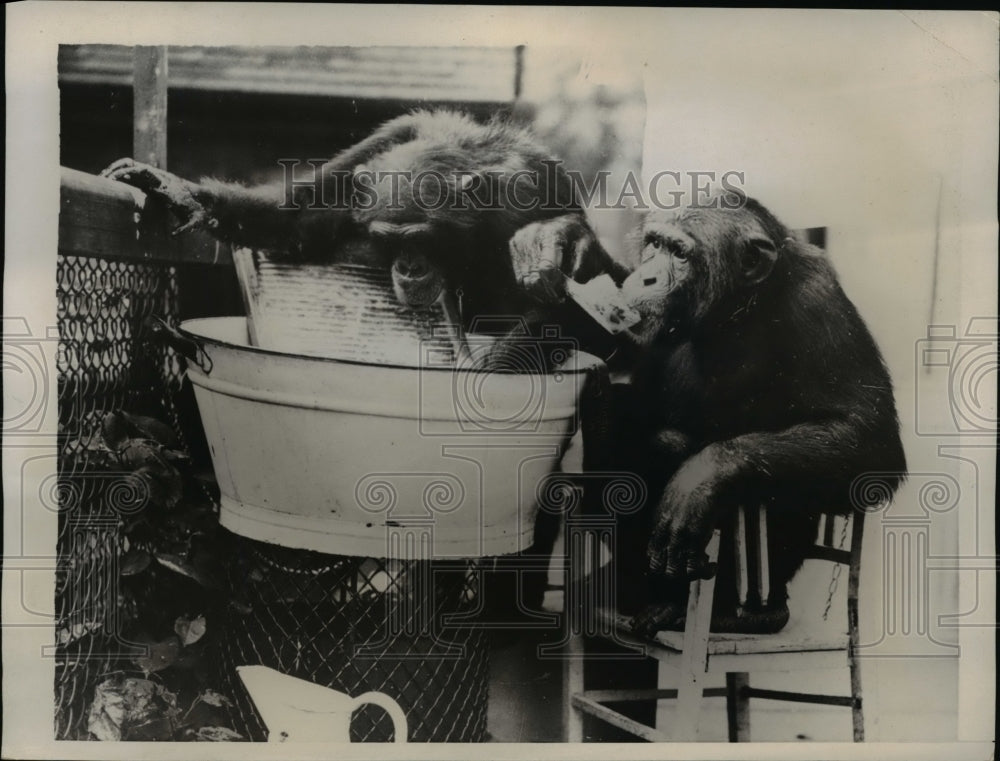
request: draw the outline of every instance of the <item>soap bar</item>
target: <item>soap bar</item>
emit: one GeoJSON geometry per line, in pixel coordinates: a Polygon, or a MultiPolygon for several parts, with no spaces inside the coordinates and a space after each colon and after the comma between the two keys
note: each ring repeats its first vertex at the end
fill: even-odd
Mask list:
{"type": "Polygon", "coordinates": [[[642,316],[628,305],[622,293],[610,275],[605,274],[594,278],[583,284],[578,283],[567,277],[566,292],[578,305],[611,334],[616,334],[628,329],[640,321],[642,316]]]}

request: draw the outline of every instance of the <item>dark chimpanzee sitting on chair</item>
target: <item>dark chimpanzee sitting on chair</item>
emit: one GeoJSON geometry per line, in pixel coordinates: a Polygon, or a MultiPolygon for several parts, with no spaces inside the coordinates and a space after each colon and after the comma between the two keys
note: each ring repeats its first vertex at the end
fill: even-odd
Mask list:
{"type": "MultiPolygon", "coordinates": [[[[852,484],[861,474],[878,473],[888,499],[905,477],[906,467],[889,373],[870,333],[842,289],[824,251],[796,239],[764,206],[736,192],[675,214],[653,210],[643,223],[641,262],[634,272],[611,271],[626,300],[643,318],[630,330],[632,387],[617,387],[608,469],[638,472],[646,481],[650,504],[636,516],[619,516],[615,552],[619,609],[634,615],[633,628],[644,634],[683,625],[689,579],[711,575],[704,551],[714,529],[731,519],[739,505],[766,508],[769,517],[770,597],[755,609],[737,609],[731,553],[721,551],[713,623],[714,631],[774,632],[788,621],[786,586],[815,540],[820,512],[866,507],[850,494],[852,484]]],[[[546,275],[563,261],[567,240],[577,253],[600,245],[578,216],[535,223],[520,231],[512,242],[523,283],[545,297],[560,280],[546,275]]]]}

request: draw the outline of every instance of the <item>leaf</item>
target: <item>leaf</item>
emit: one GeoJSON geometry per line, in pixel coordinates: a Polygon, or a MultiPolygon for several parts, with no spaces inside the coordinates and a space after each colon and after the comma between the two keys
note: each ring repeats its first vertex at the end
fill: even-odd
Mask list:
{"type": "Polygon", "coordinates": [[[229,698],[222,694],[210,689],[205,689],[196,699],[211,706],[219,708],[233,706],[229,698]]]}
{"type": "Polygon", "coordinates": [[[88,729],[98,740],[169,739],[178,714],[176,696],[160,685],[145,679],[116,676],[106,680],[97,686],[88,715],[88,729]]]}
{"type": "Polygon", "coordinates": [[[146,721],[130,726],[125,736],[127,741],[163,741],[172,739],[174,732],[174,722],[170,716],[158,716],[146,721]]]}
{"type": "Polygon", "coordinates": [[[102,629],[103,625],[100,621],[88,621],[75,623],[68,627],[62,627],[57,630],[57,644],[65,646],[89,634],[102,629]]]}
{"type": "Polygon", "coordinates": [[[113,449],[121,448],[127,439],[148,439],[158,444],[170,447],[176,446],[177,439],[172,427],[154,418],[146,416],[129,413],[123,410],[116,410],[105,414],[101,419],[101,432],[104,442],[113,449]]]}
{"type": "Polygon", "coordinates": [[[122,687],[113,680],[108,680],[98,685],[95,691],[95,696],[90,708],[88,719],[88,729],[98,740],[109,741],[117,741],[122,739],[122,726],[125,720],[126,712],[125,700],[120,691],[122,687]]]}
{"type": "Polygon", "coordinates": [[[239,614],[245,616],[250,614],[254,611],[252,607],[238,600],[232,599],[229,602],[230,607],[239,614]]]}
{"type": "Polygon", "coordinates": [[[171,668],[181,670],[190,671],[197,670],[201,672],[205,669],[203,653],[196,648],[184,648],[171,668]]]}
{"type": "Polygon", "coordinates": [[[120,573],[123,576],[132,576],[140,573],[148,568],[152,560],[151,556],[146,550],[140,549],[131,549],[123,557],[121,562],[120,573]]]}
{"type": "Polygon", "coordinates": [[[210,741],[214,742],[227,741],[239,741],[244,739],[240,734],[230,729],[223,727],[200,727],[196,733],[196,739],[200,741],[210,741]]]}
{"type": "Polygon", "coordinates": [[[163,566],[194,581],[203,586],[210,589],[220,589],[222,584],[210,574],[190,563],[180,556],[168,553],[154,553],[155,559],[163,566]]]}
{"type": "Polygon", "coordinates": [[[117,449],[124,444],[125,440],[130,438],[131,428],[126,418],[116,412],[110,412],[105,414],[101,422],[101,431],[102,437],[107,446],[113,449],[117,449]]]}
{"type": "Polygon", "coordinates": [[[175,636],[158,642],[147,644],[147,654],[132,657],[132,662],[147,674],[154,673],[169,667],[176,661],[181,649],[180,643],[175,636]]]}
{"type": "Polygon", "coordinates": [[[196,643],[203,637],[206,631],[206,620],[204,616],[199,616],[191,620],[187,619],[182,616],[177,618],[174,625],[174,630],[180,639],[181,645],[186,646],[196,643]]]}
{"type": "Polygon", "coordinates": [[[191,505],[190,500],[185,500],[184,507],[171,514],[167,521],[167,525],[185,533],[208,533],[218,526],[218,519],[212,505],[208,503],[191,505]]]}
{"type": "Polygon", "coordinates": [[[129,469],[137,470],[146,466],[157,470],[173,468],[162,453],[162,447],[152,440],[127,438],[123,440],[116,450],[122,464],[129,469]]]}
{"type": "Polygon", "coordinates": [[[190,458],[188,454],[180,450],[164,447],[162,451],[167,460],[172,463],[184,463],[186,464],[190,462],[190,458]]]}
{"type": "Polygon", "coordinates": [[[170,426],[152,417],[132,414],[120,410],[118,413],[139,437],[152,439],[166,446],[172,447],[177,445],[177,438],[170,426]]]}
{"type": "Polygon", "coordinates": [[[137,460],[130,459],[131,455],[143,448],[131,444],[124,449],[119,451],[119,456],[125,466],[133,469],[134,475],[142,480],[146,486],[150,502],[165,507],[169,509],[175,507],[183,495],[183,480],[179,472],[164,459],[160,460],[146,460],[148,464],[136,466],[137,460]]]}

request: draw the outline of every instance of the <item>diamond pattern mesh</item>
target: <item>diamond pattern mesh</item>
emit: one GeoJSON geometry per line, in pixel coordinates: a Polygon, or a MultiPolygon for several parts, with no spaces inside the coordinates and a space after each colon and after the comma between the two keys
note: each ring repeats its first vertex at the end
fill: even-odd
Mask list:
{"type": "MultiPolygon", "coordinates": [[[[282,548],[242,539],[237,561],[230,565],[232,588],[240,591],[229,611],[226,634],[220,638],[220,676],[235,699],[234,728],[249,737],[263,741],[267,734],[236,674],[235,666],[259,664],[354,696],[370,690],[383,691],[398,702],[408,717],[409,741],[473,742],[485,739],[488,662],[485,630],[449,625],[448,616],[472,610],[478,602],[479,570],[473,562],[399,561],[338,556],[282,548]]],[[[351,728],[352,741],[391,741],[392,723],[380,707],[364,706],[355,713],[351,728]]]]}
{"type": "MultiPolygon", "coordinates": [[[[249,739],[266,740],[266,732],[235,671],[235,666],[259,664],[351,694],[377,689],[395,698],[407,715],[410,741],[481,741],[485,738],[488,660],[486,632],[471,626],[448,626],[448,615],[472,610],[476,606],[480,571],[474,562],[393,561],[335,556],[283,548],[236,538],[234,556],[226,559],[233,601],[217,614],[224,630],[217,641],[216,673],[209,678],[233,701],[233,728],[249,739]]],[[[180,417],[173,402],[182,382],[182,367],[177,355],[154,337],[148,318],[156,316],[175,326],[178,319],[178,272],[173,266],[59,256],[57,273],[59,347],[57,360],[60,440],[58,474],[53,501],[59,505],[59,523],[56,602],[55,738],[88,740],[87,713],[96,685],[113,672],[127,667],[134,648],[115,634],[123,630],[119,570],[124,548],[124,523],[135,500],[121,474],[113,477],[88,469],[85,452],[100,429],[101,413],[115,408],[150,415],[171,423],[182,442],[191,421],[180,417]]],[[[351,728],[353,741],[386,741],[392,739],[392,723],[381,709],[367,705],[356,712],[351,728]]]]}
{"type": "Polygon", "coordinates": [[[121,638],[118,567],[123,548],[121,528],[128,515],[128,502],[138,496],[124,476],[90,470],[83,455],[99,432],[102,411],[118,409],[140,411],[177,421],[169,401],[181,382],[181,365],[174,352],[152,338],[147,321],[154,314],[175,323],[177,314],[177,277],[173,266],[60,256],[57,263],[57,311],[59,338],[57,355],[59,431],[58,476],[54,500],[59,506],[55,605],[56,619],[55,680],[56,702],[55,731],[56,739],[87,739],[86,713],[96,684],[134,652],[121,638]]]}

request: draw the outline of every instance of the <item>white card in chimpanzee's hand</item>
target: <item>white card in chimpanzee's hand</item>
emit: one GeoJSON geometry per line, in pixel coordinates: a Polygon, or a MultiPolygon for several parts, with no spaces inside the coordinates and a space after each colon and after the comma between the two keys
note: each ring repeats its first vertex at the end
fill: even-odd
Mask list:
{"type": "Polygon", "coordinates": [[[617,334],[640,322],[641,316],[627,304],[621,290],[609,275],[605,274],[594,278],[583,284],[578,283],[567,277],[566,284],[566,292],[578,305],[611,334],[617,334]]]}

